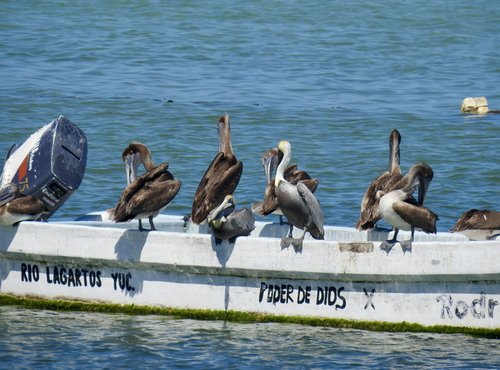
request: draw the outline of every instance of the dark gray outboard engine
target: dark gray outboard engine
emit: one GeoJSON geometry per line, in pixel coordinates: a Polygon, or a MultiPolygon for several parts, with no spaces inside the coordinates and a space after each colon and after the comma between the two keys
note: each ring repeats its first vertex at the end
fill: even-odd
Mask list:
{"type": "Polygon", "coordinates": [[[47,220],[72,194],[79,186],[83,178],[86,166],[87,156],[87,139],[83,131],[62,115],[55,119],[35,132],[20,146],[11,148],[5,163],[0,179],[0,205],[7,202],[15,197],[26,195],[31,195],[39,199],[45,204],[47,211],[41,218],[47,220]],[[11,183],[17,187],[18,193],[13,193],[11,183]]]}

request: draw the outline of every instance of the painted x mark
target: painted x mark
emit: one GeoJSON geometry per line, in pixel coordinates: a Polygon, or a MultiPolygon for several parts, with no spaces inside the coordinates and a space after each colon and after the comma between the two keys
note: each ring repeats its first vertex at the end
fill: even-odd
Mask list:
{"type": "Polygon", "coordinates": [[[373,296],[375,292],[375,288],[374,290],[373,288],[369,294],[365,288],[363,288],[366,298],[366,303],[364,307],[365,311],[370,305],[374,310],[375,308],[375,307],[372,300],[373,300],[373,296]]]}

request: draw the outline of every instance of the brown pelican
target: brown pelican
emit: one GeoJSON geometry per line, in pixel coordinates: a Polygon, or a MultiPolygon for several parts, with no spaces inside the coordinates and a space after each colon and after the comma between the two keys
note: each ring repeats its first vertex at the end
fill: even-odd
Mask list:
{"type": "Polygon", "coordinates": [[[377,223],[382,217],[379,211],[378,200],[376,195],[378,191],[388,192],[395,189],[395,185],[403,178],[400,167],[400,148],[401,136],[398,130],[394,129],[389,136],[389,163],[388,170],[374,180],[367,189],[362,199],[360,213],[360,217],[355,227],[360,231],[375,228],[377,223]]]}
{"type": "Polygon", "coordinates": [[[433,173],[431,167],[424,163],[420,163],[411,167],[407,175],[400,181],[406,184],[402,187],[388,192],[378,191],[377,195],[379,202],[380,213],[384,220],[390,224],[395,228],[393,239],[384,241],[380,247],[388,253],[397,241],[397,235],[400,229],[402,230],[411,231],[411,238],[407,241],[401,241],[400,243],[404,252],[411,251],[415,228],[421,229],[428,233],[437,233],[436,223],[438,216],[429,209],[423,206],[423,204],[428,186],[433,177],[433,173]],[[416,201],[412,195],[418,187],[418,198],[416,201]]]}
{"type": "Polygon", "coordinates": [[[288,220],[290,227],[288,236],[281,239],[281,244],[282,250],[292,244],[296,252],[301,252],[303,242],[306,232],[309,232],[314,239],[324,239],[323,213],[319,202],[313,194],[304,183],[300,182],[295,185],[290,183],[285,179],[284,174],[291,157],[291,144],[287,141],[279,141],[278,150],[282,153],[283,157],[278,166],[275,179],[275,192],[279,207],[284,215],[288,220]],[[292,236],[293,226],[303,230],[301,238],[295,240],[292,236]]]}
{"type": "Polygon", "coordinates": [[[470,232],[478,230],[484,231],[488,235],[482,235],[487,239],[491,239],[497,236],[500,231],[500,212],[489,210],[483,210],[471,209],[463,213],[451,230],[453,232],[470,232]]]}
{"type": "MultiPolygon", "coordinates": [[[[263,202],[254,203],[252,207],[252,211],[257,214],[264,216],[272,213],[280,215],[280,224],[283,224],[282,217],[282,213],[278,206],[278,203],[276,197],[274,179],[272,176],[273,170],[276,169],[281,158],[277,148],[271,148],[263,154],[261,161],[266,175],[266,188],[264,194],[263,202]]],[[[306,171],[298,170],[296,163],[287,166],[284,173],[284,178],[290,183],[295,185],[299,182],[303,182],[308,187],[310,191],[314,193],[317,188],[319,181],[316,179],[312,179],[306,171]]]]}
{"type": "Polygon", "coordinates": [[[134,219],[138,219],[139,223],[139,231],[145,231],[156,230],[153,220],[172,200],[178,192],[181,186],[181,182],[174,179],[173,175],[168,171],[168,163],[164,163],[156,166],[152,161],[151,154],[147,147],[143,144],[133,142],[123,151],[122,158],[126,165],[127,179],[128,185],[122,193],[120,198],[115,208],[111,210],[112,218],[115,222],[125,222],[134,219]],[[138,165],[141,161],[147,172],[136,178],[138,165]],[[142,223],[142,218],[148,218],[151,228],[148,230],[143,228],[142,223]]]}
{"type": "Polygon", "coordinates": [[[243,167],[242,162],[237,159],[233,152],[231,140],[229,116],[225,114],[218,120],[219,142],[219,152],[215,157],[209,166],[199,184],[193,200],[191,215],[191,219],[194,223],[199,224],[203,222],[211,211],[221,204],[224,199],[225,195],[232,194],[238,185],[242,173],[243,167]]]}
{"type": "Polygon", "coordinates": [[[212,230],[215,239],[216,245],[220,244],[224,240],[229,240],[230,243],[234,243],[237,237],[250,235],[251,231],[255,229],[255,220],[251,211],[247,208],[235,210],[235,201],[233,195],[226,195],[222,203],[208,214],[207,221],[212,230]]]}
{"type": "Polygon", "coordinates": [[[38,220],[47,210],[42,201],[30,195],[25,196],[18,193],[18,187],[11,182],[6,188],[2,189],[0,196],[2,199],[0,202],[0,224],[8,226],[13,225],[21,221],[28,220],[38,220]]]}

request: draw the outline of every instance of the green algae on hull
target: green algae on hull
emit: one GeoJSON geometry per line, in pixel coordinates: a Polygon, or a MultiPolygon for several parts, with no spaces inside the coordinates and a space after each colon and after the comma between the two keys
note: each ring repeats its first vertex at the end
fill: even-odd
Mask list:
{"type": "Polygon", "coordinates": [[[100,312],[98,313],[141,315],[160,315],[171,316],[175,318],[205,320],[219,320],[244,323],[267,322],[297,324],[315,326],[332,327],[375,331],[402,332],[444,333],[448,334],[459,333],[488,338],[500,339],[500,329],[494,329],[463,327],[458,327],[443,325],[424,326],[419,324],[404,322],[397,323],[326,318],[278,315],[235,311],[189,309],[128,304],[116,304],[101,302],[55,299],[48,299],[36,297],[23,297],[7,294],[0,294],[0,305],[18,305],[26,308],[69,311],[100,312]]]}

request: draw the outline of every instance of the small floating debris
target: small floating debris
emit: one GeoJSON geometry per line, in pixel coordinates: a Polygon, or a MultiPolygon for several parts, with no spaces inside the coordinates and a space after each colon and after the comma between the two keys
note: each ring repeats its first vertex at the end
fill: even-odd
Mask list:
{"type": "Polygon", "coordinates": [[[500,110],[489,110],[487,101],[486,97],[467,97],[462,102],[461,107],[461,111],[464,113],[487,114],[485,113],[500,113],[500,110]]]}

